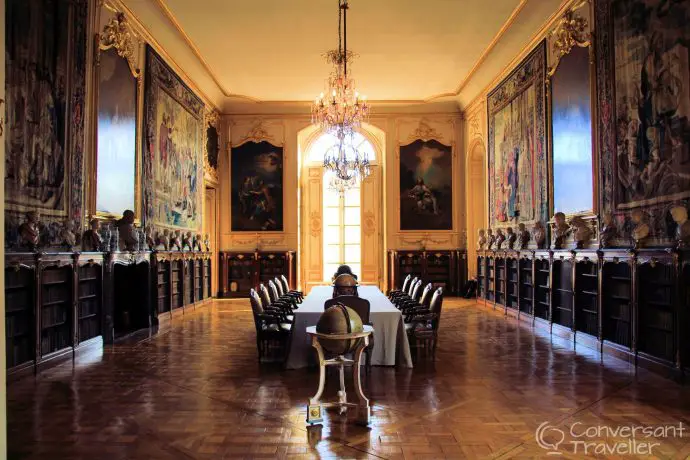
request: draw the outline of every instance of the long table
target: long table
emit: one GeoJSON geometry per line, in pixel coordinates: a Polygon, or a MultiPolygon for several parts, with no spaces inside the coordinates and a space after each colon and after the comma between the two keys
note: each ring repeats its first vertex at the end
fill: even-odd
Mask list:
{"type": "MultiPolygon", "coordinates": [[[[379,366],[393,366],[412,367],[412,362],[409,345],[405,332],[402,314],[376,286],[358,286],[358,295],[371,303],[370,322],[374,329],[374,345],[371,355],[371,364],[379,366]]],[[[315,326],[324,309],[325,300],[332,298],[333,290],[332,286],[318,286],[313,288],[296,311],[293,323],[290,350],[286,366],[289,369],[303,368],[316,363],[314,351],[311,346],[311,340],[305,329],[310,326],[315,326]]]]}

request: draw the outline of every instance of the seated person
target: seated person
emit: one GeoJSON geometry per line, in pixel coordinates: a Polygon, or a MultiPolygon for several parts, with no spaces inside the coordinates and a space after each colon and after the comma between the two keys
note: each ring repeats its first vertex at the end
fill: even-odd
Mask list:
{"type": "Polygon", "coordinates": [[[334,284],[333,297],[336,297],[344,295],[357,296],[357,281],[353,274],[344,273],[339,275],[335,279],[334,284]]]}
{"type": "Polygon", "coordinates": [[[357,277],[354,273],[353,274],[351,268],[347,265],[340,265],[337,270],[332,279],[333,279],[334,282],[335,280],[339,275],[346,274],[353,276],[356,281],[357,277]]]}

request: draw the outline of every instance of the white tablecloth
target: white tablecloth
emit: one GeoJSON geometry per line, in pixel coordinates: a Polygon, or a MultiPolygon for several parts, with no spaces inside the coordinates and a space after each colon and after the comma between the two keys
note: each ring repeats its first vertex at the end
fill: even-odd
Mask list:
{"type": "MultiPolygon", "coordinates": [[[[376,365],[412,367],[412,361],[408,342],[405,334],[402,314],[376,286],[358,286],[358,295],[371,303],[370,322],[374,329],[374,347],[371,354],[371,364],[376,365]]],[[[289,370],[306,367],[311,364],[316,364],[315,353],[311,345],[311,339],[306,333],[306,327],[315,326],[324,309],[324,304],[326,300],[332,297],[333,290],[332,286],[320,286],[313,288],[296,311],[293,323],[290,350],[286,366],[289,370]]]]}

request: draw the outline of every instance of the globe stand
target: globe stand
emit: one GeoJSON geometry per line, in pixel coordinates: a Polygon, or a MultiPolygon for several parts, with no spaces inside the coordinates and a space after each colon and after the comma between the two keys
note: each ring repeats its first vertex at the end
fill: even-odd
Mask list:
{"type": "Polygon", "coordinates": [[[312,340],[312,345],[317,351],[320,369],[319,384],[316,394],[308,400],[307,423],[311,424],[323,422],[323,407],[338,407],[341,414],[345,413],[348,407],[353,407],[357,409],[357,422],[364,425],[368,425],[370,418],[370,410],[369,401],[363,393],[361,383],[360,363],[363,352],[369,344],[369,337],[373,331],[373,327],[364,325],[362,332],[339,334],[324,334],[316,332],[316,326],[307,327],[306,331],[312,340]],[[361,339],[353,352],[353,359],[346,358],[342,354],[332,359],[325,359],[324,350],[319,339],[339,340],[361,339]],[[327,366],[335,366],[339,368],[340,391],[338,391],[338,402],[325,403],[319,402],[324,391],[327,366]],[[352,366],[352,371],[355,393],[358,403],[348,403],[345,388],[345,366],[352,366]]]}

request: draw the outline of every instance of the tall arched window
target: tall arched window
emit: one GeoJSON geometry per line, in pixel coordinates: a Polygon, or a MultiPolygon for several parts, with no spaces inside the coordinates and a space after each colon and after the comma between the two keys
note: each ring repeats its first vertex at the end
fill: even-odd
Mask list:
{"type": "MultiPolygon", "coordinates": [[[[323,180],[323,276],[325,281],[330,281],[338,266],[342,264],[348,264],[356,274],[361,274],[361,198],[359,185],[342,194],[329,188],[332,173],[325,171],[323,180]]],[[[310,162],[321,163],[327,150],[337,143],[337,138],[330,134],[324,134],[313,143],[309,157],[310,162]]],[[[353,143],[360,152],[366,152],[370,162],[374,162],[376,158],[374,149],[370,142],[360,133],[355,133],[353,143]]]]}

